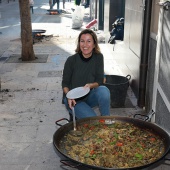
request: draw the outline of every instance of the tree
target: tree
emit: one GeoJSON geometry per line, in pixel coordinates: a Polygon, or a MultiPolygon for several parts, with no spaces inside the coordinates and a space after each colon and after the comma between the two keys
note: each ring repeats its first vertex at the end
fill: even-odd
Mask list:
{"type": "Polygon", "coordinates": [[[21,43],[22,47],[21,56],[22,61],[26,61],[35,60],[36,58],[34,52],[33,45],[32,28],[31,20],[30,7],[29,0],[19,0],[20,15],[21,27],[21,43]]]}

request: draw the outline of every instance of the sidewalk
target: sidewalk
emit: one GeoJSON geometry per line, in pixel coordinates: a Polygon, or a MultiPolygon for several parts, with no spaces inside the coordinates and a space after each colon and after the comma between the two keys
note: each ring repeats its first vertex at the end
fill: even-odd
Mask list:
{"type": "MultiPolygon", "coordinates": [[[[46,29],[46,35],[54,35],[49,39],[34,44],[34,50],[36,55],[40,56],[40,59],[31,63],[26,62],[22,62],[16,58],[21,54],[20,31],[18,5],[18,1],[10,1],[9,5],[3,0],[0,6],[1,13],[0,24],[0,40],[0,74],[1,80],[0,105],[0,170],[49,170],[76,169],[72,168],[62,167],[59,156],[54,151],[52,140],[54,132],[59,128],[55,126],[55,121],[64,118],[69,118],[68,113],[64,105],[61,104],[62,96],[62,92],[61,83],[63,66],[68,56],[74,54],[75,46],[75,41],[78,35],[85,25],[79,30],[73,30],[71,27],[71,14],[51,15],[46,14],[49,7],[48,2],[44,0],[41,1],[35,0],[34,10],[34,14],[32,14],[32,25],[33,29],[46,29]],[[10,60],[11,56],[15,58],[14,60],[10,60]]],[[[128,72],[126,74],[122,72],[122,66],[119,66],[115,59],[119,59],[121,55],[126,54],[126,51],[122,51],[122,43],[116,45],[115,51],[111,51],[113,45],[100,43],[100,46],[105,58],[105,71],[109,74],[113,74],[127,76],[128,72]]],[[[121,108],[111,109],[111,115],[128,116],[132,116],[141,110],[136,107],[136,99],[131,90],[129,88],[128,93],[129,103],[126,108],[121,108]]],[[[75,4],[72,2],[66,2],[66,10],[71,12],[71,8],[75,4]]],[[[88,17],[88,13],[85,14],[87,15],[86,22],[88,17]]]]}

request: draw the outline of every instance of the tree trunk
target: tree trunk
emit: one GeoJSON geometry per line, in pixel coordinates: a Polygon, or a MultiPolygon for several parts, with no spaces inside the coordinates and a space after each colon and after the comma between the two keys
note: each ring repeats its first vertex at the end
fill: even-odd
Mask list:
{"type": "Polygon", "coordinates": [[[28,61],[37,59],[35,57],[35,56],[33,48],[33,44],[32,29],[31,19],[30,8],[29,0],[19,0],[20,15],[21,25],[21,42],[22,46],[21,57],[22,61],[28,61]]]}

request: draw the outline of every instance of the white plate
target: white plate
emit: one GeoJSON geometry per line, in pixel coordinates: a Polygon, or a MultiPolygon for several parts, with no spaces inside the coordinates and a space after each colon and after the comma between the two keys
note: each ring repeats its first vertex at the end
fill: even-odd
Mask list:
{"type": "Polygon", "coordinates": [[[85,87],[87,88],[83,87],[79,87],[75,88],[71,90],[67,93],[66,97],[70,99],[76,99],[84,96],[89,93],[90,89],[91,88],[85,87]]]}

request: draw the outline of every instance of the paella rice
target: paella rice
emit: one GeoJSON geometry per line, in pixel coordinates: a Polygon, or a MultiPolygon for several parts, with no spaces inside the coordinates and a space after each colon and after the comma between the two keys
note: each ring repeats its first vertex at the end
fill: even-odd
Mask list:
{"type": "Polygon", "coordinates": [[[137,167],[145,165],[155,161],[161,157],[164,152],[164,141],[157,135],[148,129],[141,128],[134,125],[130,123],[122,122],[117,121],[107,125],[103,119],[91,124],[86,124],[77,127],[77,130],[81,131],[83,135],[75,136],[69,133],[65,135],[63,140],[61,140],[61,145],[66,151],[68,156],[73,159],[82,163],[94,166],[110,168],[126,168],[137,167]]]}

